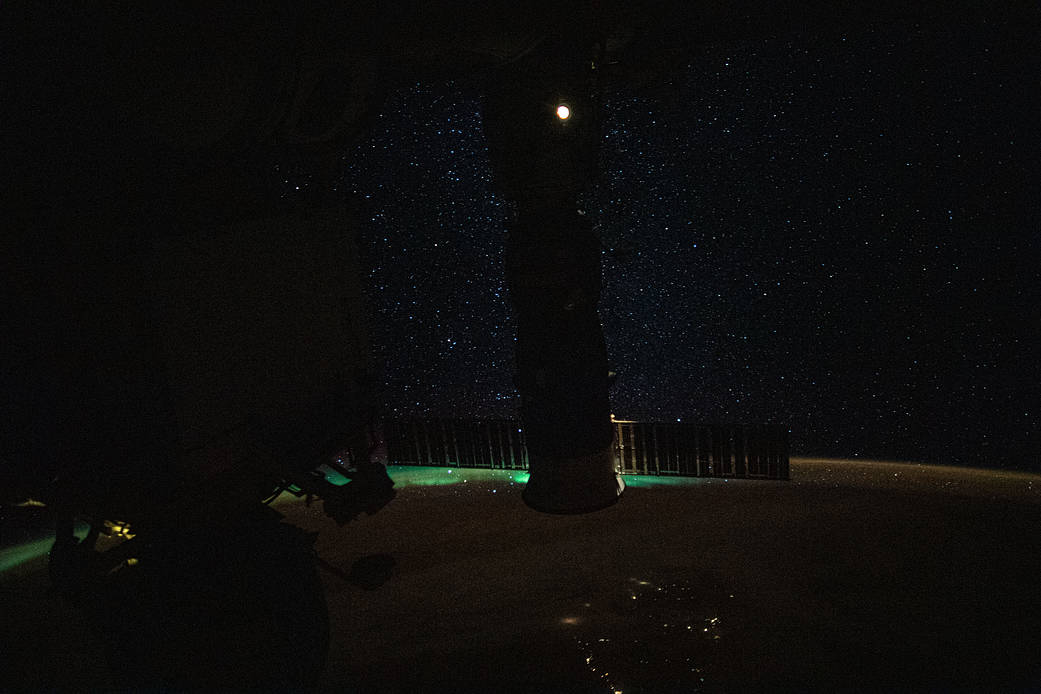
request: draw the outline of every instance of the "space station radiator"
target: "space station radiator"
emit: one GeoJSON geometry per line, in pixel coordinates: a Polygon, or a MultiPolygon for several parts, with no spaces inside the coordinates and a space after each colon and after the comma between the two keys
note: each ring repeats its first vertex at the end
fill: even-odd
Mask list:
{"type": "MultiPolygon", "coordinates": [[[[615,430],[614,449],[621,474],[730,478],[789,479],[789,459],[787,429],[777,426],[711,425],[625,421],[612,421],[615,430]]],[[[523,429],[517,421],[492,419],[473,420],[457,419],[410,419],[384,421],[384,433],[389,464],[496,469],[526,469],[529,464],[523,429]]]]}

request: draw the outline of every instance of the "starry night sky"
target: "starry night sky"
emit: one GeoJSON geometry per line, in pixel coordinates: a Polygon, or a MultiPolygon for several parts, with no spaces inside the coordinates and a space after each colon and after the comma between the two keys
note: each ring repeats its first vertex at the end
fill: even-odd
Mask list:
{"type": "MultiPolygon", "coordinates": [[[[599,181],[583,201],[602,238],[604,283],[601,311],[612,367],[621,374],[611,399],[618,418],[783,423],[790,429],[793,453],[1041,468],[1041,314],[1041,197],[1038,193],[1041,74],[1033,39],[1006,23],[951,22],[939,27],[897,26],[844,35],[779,37],[704,45],[662,80],[638,87],[616,83],[607,96],[599,181]]],[[[374,128],[346,157],[345,188],[357,199],[367,260],[375,353],[383,375],[385,416],[515,417],[517,403],[512,381],[513,332],[502,264],[509,203],[494,194],[482,129],[480,94],[452,83],[421,83],[391,94],[374,128]]]]}

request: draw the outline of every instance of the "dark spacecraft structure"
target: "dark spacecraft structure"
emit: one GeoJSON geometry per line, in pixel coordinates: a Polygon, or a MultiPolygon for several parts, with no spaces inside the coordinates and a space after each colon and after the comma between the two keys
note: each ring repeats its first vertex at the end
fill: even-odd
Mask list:
{"type": "Polygon", "coordinates": [[[510,7],[506,3],[457,8],[416,3],[387,12],[376,4],[269,2],[243,9],[234,3],[192,3],[154,7],[5,5],[3,140],[6,233],[0,243],[0,281],[5,299],[0,379],[0,503],[44,503],[57,520],[49,571],[57,591],[91,611],[123,686],[241,686],[243,673],[275,687],[313,686],[328,644],[328,626],[308,536],[285,529],[267,502],[285,491],[314,500],[341,525],[392,500],[393,484],[378,459],[379,428],[350,202],[334,190],[343,151],[368,125],[387,91],[416,80],[458,76],[485,93],[487,134],[498,187],[518,205],[507,251],[511,291],[519,325],[516,383],[522,399],[532,475],[524,497],[533,508],[555,512],[589,512],[615,502],[622,487],[611,454],[606,352],[597,312],[600,247],[574,203],[595,172],[598,133],[597,88],[606,48],[602,14],[591,5],[510,7]],[[188,652],[223,652],[242,626],[205,607],[216,601],[235,605],[282,636],[264,640],[242,659],[189,666],[188,652]],[[208,615],[206,634],[156,627],[191,623],[199,610],[208,615]],[[310,180],[304,191],[286,190],[288,178],[310,180]],[[331,468],[351,481],[338,487],[325,476],[331,468]],[[257,612],[269,602],[282,605],[273,615],[257,612]]]}
{"type": "MultiPolygon", "coordinates": [[[[770,9],[745,3],[462,3],[406,3],[389,12],[381,3],[308,2],[300,5],[268,0],[245,10],[233,3],[187,3],[160,7],[72,7],[42,3],[7,3],[4,8],[3,182],[5,222],[0,272],[5,297],[0,452],[5,462],[4,497],[44,496],[71,509],[156,518],[166,490],[208,487],[227,474],[229,493],[263,497],[287,484],[306,493],[335,493],[301,471],[339,450],[355,465],[372,445],[372,385],[349,203],[334,190],[344,147],[365,130],[389,89],[427,79],[451,78],[484,96],[483,120],[497,187],[517,206],[506,251],[509,288],[519,325],[516,377],[534,470],[526,500],[536,508],[561,512],[590,510],[617,498],[618,480],[604,472],[596,490],[573,488],[563,469],[611,469],[603,455],[610,437],[607,364],[596,308],[600,288],[598,246],[575,198],[594,178],[599,144],[599,103],[608,80],[646,86],[695,57],[700,45],[793,27],[825,29],[841,14],[792,2],[770,9]],[[311,181],[304,191],[285,190],[290,176],[311,181]]],[[[894,3],[840,16],[846,25],[897,11],[894,3]]]]}
{"type": "Polygon", "coordinates": [[[472,7],[454,14],[417,4],[401,14],[362,4],[312,3],[299,8],[269,1],[246,13],[229,3],[191,3],[174,8],[49,8],[28,4],[4,8],[14,35],[6,43],[9,99],[5,97],[8,214],[2,273],[6,297],[2,415],[5,502],[31,495],[64,517],[127,523],[142,531],[262,500],[284,489],[324,499],[326,510],[340,521],[386,502],[394,493],[368,460],[377,438],[372,380],[350,209],[333,188],[344,146],[365,129],[387,90],[408,80],[458,75],[486,93],[484,121],[498,186],[518,207],[507,250],[508,276],[519,328],[516,380],[533,464],[527,503],[546,511],[581,512],[614,502],[621,486],[611,464],[606,352],[596,311],[599,288],[599,245],[576,208],[575,196],[593,179],[599,138],[597,100],[607,47],[605,13],[592,6],[472,7]],[[355,480],[338,488],[314,470],[323,461],[355,480]],[[284,191],[288,171],[313,181],[306,191],[284,191]],[[587,489],[591,469],[601,481],[587,489]]]}
{"type": "Polygon", "coordinates": [[[211,528],[233,528],[220,537],[275,533],[257,506],[284,491],[323,500],[325,512],[342,524],[391,500],[391,483],[373,457],[378,427],[350,203],[334,190],[343,151],[369,124],[388,90],[420,80],[451,77],[484,95],[483,119],[497,187],[516,205],[506,250],[507,277],[518,330],[515,375],[532,471],[523,499],[534,509],[557,513],[589,512],[615,503],[623,488],[612,457],[608,362],[599,318],[600,246],[575,200],[595,175],[600,135],[599,103],[608,78],[643,84],[690,59],[702,42],[772,30],[777,10],[726,3],[404,3],[264,2],[201,2],[123,5],[3,4],[2,188],[5,232],[0,240],[0,283],[6,303],[0,326],[0,503],[36,499],[52,509],[59,523],[51,570],[60,589],[76,594],[160,545],[191,555],[211,528]],[[337,487],[318,469],[324,463],[353,481],[337,487]],[[303,192],[284,188],[289,173],[312,181],[303,192]],[[111,551],[95,552],[99,540],[133,536],[111,551]],[[82,541],[73,535],[76,518],[91,526],[82,541]]]}

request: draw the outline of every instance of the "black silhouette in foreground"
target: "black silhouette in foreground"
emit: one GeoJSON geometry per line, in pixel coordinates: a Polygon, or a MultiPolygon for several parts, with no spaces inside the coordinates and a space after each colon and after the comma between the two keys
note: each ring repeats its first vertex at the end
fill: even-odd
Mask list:
{"type": "MultiPolygon", "coordinates": [[[[8,303],[0,344],[0,502],[34,498],[50,508],[57,522],[50,567],[56,591],[89,612],[119,685],[132,689],[313,688],[325,660],[329,626],[310,539],[264,504],[284,492],[322,501],[325,513],[341,525],[390,503],[395,490],[378,456],[379,436],[350,207],[334,186],[344,146],[365,129],[387,89],[423,78],[458,74],[485,95],[484,120],[497,186],[517,205],[507,245],[507,276],[518,327],[516,377],[532,468],[524,500],[536,510],[578,514],[612,505],[623,489],[611,452],[608,362],[598,315],[600,246],[575,203],[595,173],[601,89],[613,63],[615,79],[650,79],[665,65],[682,64],[698,41],[774,29],[760,8],[705,5],[696,21],[669,5],[618,3],[491,3],[465,12],[446,2],[389,9],[349,3],[260,3],[245,14],[237,3],[202,2],[160,7],[47,8],[31,2],[3,4],[4,151],[5,232],[0,242],[0,289],[8,303]],[[314,182],[305,193],[283,190],[289,170],[314,182]],[[331,468],[351,481],[339,487],[326,479],[331,468]],[[78,520],[90,526],[82,541],[73,533],[78,520]]],[[[393,566],[374,558],[348,574],[361,587],[379,586],[393,566]]]]}

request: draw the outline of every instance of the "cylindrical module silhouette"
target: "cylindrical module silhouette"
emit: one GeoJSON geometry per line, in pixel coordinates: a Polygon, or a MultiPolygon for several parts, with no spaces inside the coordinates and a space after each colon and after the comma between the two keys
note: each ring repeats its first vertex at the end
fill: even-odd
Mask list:
{"type": "Polygon", "coordinates": [[[599,117],[588,61],[589,47],[563,39],[549,40],[486,97],[483,116],[496,184],[518,207],[510,226],[507,247],[507,281],[517,326],[516,375],[531,475],[523,495],[527,504],[537,510],[554,513],[584,513],[614,504],[624,488],[612,449],[607,352],[597,308],[601,289],[600,244],[587,218],[577,208],[577,197],[595,175],[599,136],[599,117]]]}

